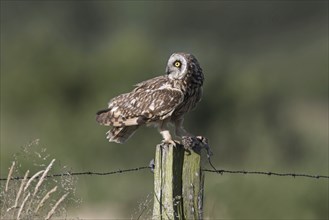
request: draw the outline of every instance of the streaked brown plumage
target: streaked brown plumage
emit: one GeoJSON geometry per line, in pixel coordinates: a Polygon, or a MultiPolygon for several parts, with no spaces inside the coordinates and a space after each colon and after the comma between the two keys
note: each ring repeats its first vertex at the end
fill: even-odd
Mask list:
{"type": "Polygon", "coordinates": [[[161,76],[156,77],[137,84],[135,89],[128,93],[122,94],[112,99],[108,104],[108,108],[97,112],[96,121],[103,125],[113,127],[107,133],[107,139],[111,142],[124,143],[137,129],[140,125],[155,125],[163,136],[164,142],[171,143],[173,142],[172,138],[167,127],[168,122],[175,125],[175,132],[177,136],[189,135],[182,126],[184,114],[194,108],[201,98],[202,94],[202,87],[204,79],[201,67],[196,59],[193,55],[185,53],[173,53],[169,59],[166,69],[166,74],[161,76]]]}

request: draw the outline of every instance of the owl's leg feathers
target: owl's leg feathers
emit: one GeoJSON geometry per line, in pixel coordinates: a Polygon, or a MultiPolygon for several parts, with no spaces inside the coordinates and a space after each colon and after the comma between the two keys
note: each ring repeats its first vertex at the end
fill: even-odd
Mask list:
{"type": "Polygon", "coordinates": [[[183,124],[184,119],[182,118],[175,121],[175,134],[180,137],[187,136],[194,136],[192,135],[184,129],[183,124]]]}
{"type": "Polygon", "coordinates": [[[176,127],[175,132],[176,135],[180,137],[187,136],[193,136],[182,127],[176,127]]]}
{"type": "Polygon", "coordinates": [[[162,134],[163,139],[163,143],[171,144],[175,145],[175,143],[170,134],[169,130],[162,130],[164,131],[160,131],[161,136],[162,134]]]}
{"type": "Polygon", "coordinates": [[[175,146],[176,144],[174,140],[173,140],[171,135],[168,129],[167,128],[167,122],[163,121],[158,128],[161,135],[162,135],[163,139],[163,141],[162,142],[166,144],[171,144],[175,146]]]}

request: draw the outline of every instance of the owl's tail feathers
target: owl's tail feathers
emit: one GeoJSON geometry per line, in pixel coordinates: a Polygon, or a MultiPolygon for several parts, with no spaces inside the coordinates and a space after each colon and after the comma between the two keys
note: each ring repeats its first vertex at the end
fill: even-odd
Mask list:
{"type": "Polygon", "coordinates": [[[137,125],[133,126],[115,127],[114,127],[105,134],[107,134],[107,138],[109,141],[110,142],[123,143],[131,137],[135,132],[139,126],[137,125]]]}
{"type": "Polygon", "coordinates": [[[96,121],[101,124],[104,125],[108,125],[106,124],[110,123],[110,119],[108,111],[109,113],[110,109],[103,109],[105,110],[101,110],[96,113],[96,121]]]}

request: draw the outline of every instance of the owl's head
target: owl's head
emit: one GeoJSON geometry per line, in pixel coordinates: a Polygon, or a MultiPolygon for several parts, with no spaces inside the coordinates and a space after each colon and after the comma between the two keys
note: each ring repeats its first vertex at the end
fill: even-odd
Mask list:
{"type": "Polygon", "coordinates": [[[170,57],[167,64],[166,71],[167,74],[170,79],[183,79],[186,75],[186,74],[195,72],[201,69],[198,62],[194,56],[190,54],[184,53],[173,53],[170,57]]]}

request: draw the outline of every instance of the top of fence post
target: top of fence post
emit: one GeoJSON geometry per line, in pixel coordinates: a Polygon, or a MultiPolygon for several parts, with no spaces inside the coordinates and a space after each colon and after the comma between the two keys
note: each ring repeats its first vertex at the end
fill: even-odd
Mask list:
{"type": "Polygon", "coordinates": [[[154,196],[153,219],[202,219],[203,207],[203,197],[204,175],[202,171],[201,151],[202,143],[198,138],[185,137],[182,142],[183,144],[176,143],[176,145],[168,144],[160,144],[156,146],[154,179],[154,196]]]}

